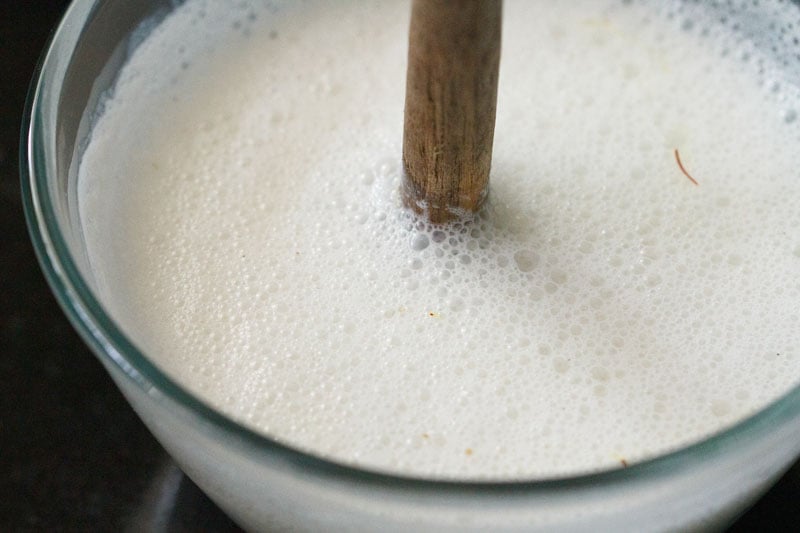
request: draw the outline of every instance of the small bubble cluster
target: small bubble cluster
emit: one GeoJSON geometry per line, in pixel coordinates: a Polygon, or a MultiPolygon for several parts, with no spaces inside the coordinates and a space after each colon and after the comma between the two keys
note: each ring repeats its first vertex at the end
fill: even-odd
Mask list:
{"type": "Polygon", "coordinates": [[[798,8],[779,2],[720,2],[710,6],[680,2],[507,2],[490,196],[483,211],[448,226],[431,225],[403,207],[399,193],[403,176],[400,162],[408,5],[396,2],[235,3],[189,0],[159,24],[135,50],[98,116],[79,171],[80,214],[97,288],[116,320],[160,367],[236,420],[289,444],[344,463],[423,477],[467,479],[530,479],[620,467],[707,437],[763,407],[800,381],[800,213],[798,89],[791,82],[797,69],[798,8]],[[776,23],[769,35],[754,27],[755,11],[776,23]],[[677,165],[676,150],[697,185],[677,165]]]}

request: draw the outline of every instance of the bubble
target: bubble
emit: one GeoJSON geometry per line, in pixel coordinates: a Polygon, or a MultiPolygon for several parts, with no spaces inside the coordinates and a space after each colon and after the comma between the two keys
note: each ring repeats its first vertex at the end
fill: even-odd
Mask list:
{"type": "Polygon", "coordinates": [[[727,261],[729,265],[733,266],[737,266],[741,265],[743,261],[742,257],[737,254],[731,254],[730,256],[729,254],[727,261]]]}
{"type": "Polygon", "coordinates": [[[513,257],[518,269],[522,272],[529,272],[535,269],[539,262],[539,255],[530,250],[520,250],[515,253],[513,257]]]}
{"type": "Polygon", "coordinates": [[[559,285],[563,285],[567,281],[568,277],[567,273],[562,270],[555,270],[551,272],[550,278],[555,284],[559,285]]]}
{"type": "Polygon", "coordinates": [[[655,287],[661,284],[662,280],[661,276],[657,274],[652,274],[647,276],[646,281],[647,286],[651,287],[655,287]]]}
{"type": "Polygon", "coordinates": [[[591,371],[592,378],[598,381],[608,381],[610,377],[610,373],[606,368],[600,367],[594,367],[591,371]]]}
{"type": "Polygon", "coordinates": [[[451,311],[460,311],[464,309],[465,305],[464,301],[460,298],[451,298],[448,303],[448,306],[451,311]]]}
{"type": "Polygon", "coordinates": [[[412,237],[410,245],[413,250],[417,251],[421,251],[427,248],[430,242],[428,236],[424,234],[417,234],[412,237]]]}
{"type": "Polygon", "coordinates": [[[727,415],[731,412],[731,407],[730,403],[724,400],[716,400],[711,403],[711,410],[714,415],[718,417],[723,417],[727,415]]]}
{"type": "Polygon", "coordinates": [[[569,368],[569,364],[567,360],[558,356],[557,358],[553,359],[553,367],[557,373],[561,374],[565,374],[569,368]]]}

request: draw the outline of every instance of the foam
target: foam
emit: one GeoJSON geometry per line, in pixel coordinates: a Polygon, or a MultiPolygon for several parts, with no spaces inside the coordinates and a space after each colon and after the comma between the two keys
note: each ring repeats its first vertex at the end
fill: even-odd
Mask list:
{"type": "Polygon", "coordinates": [[[289,444],[347,463],[425,477],[512,479],[546,477],[617,467],[696,441],[754,412],[800,381],[800,287],[799,98],[786,73],[798,67],[781,53],[796,34],[795,10],[776,2],[723,4],[745,23],[757,16],[789,21],[772,37],[752,36],[703,6],[638,2],[507,2],[490,199],[483,213],[448,228],[430,226],[399,207],[400,155],[408,7],[405,3],[225,3],[189,0],[160,24],[132,55],[92,132],[79,175],[80,213],[98,292],[117,322],[160,367],[218,408],[251,427],[289,444]],[[673,158],[676,147],[699,187],[686,180],[673,158]]]}

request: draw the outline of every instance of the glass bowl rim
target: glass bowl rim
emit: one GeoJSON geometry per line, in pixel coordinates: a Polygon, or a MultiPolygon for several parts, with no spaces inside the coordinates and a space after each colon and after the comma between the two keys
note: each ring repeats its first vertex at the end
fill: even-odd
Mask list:
{"type": "MultiPolygon", "coordinates": [[[[49,192],[41,114],[41,101],[48,88],[44,86],[44,74],[52,69],[54,47],[64,31],[73,8],[78,3],[73,1],[51,34],[33,73],[22,120],[20,150],[20,173],[23,207],[31,240],[39,262],[51,289],[70,322],[101,362],[114,365],[147,395],[153,387],[161,394],[218,431],[234,438],[260,454],[271,454],[296,467],[334,481],[420,491],[444,491],[469,494],[527,494],[602,486],[639,481],[678,474],[685,468],[744,446],[779,427],[800,419],[800,384],[796,385],[774,401],[734,424],[698,441],[624,467],[556,477],[501,480],[430,478],[403,475],[342,463],[281,443],[234,420],[211,406],[160,370],[114,323],[81,275],[60,228],[57,215],[49,192]]],[[[86,20],[80,20],[82,32],[86,20]]]]}

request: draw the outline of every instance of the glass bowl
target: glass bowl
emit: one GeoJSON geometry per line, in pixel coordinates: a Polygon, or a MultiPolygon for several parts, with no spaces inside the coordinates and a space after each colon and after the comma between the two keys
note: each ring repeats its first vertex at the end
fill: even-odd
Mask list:
{"type": "MultiPolygon", "coordinates": [[[[27,104],[21,150],[23,200],[32,240],[51,288],[76,329],[88,343],[140,417],[187,474],[240,525],[249,530],[503,530],[662,530],[719,529],[732,521],[782,474],[800,454],[800,386],[752,416],[704,441],[623,469],[557,479],[516,482],[449,482],[401,477],[348,467],[284,446],[227,418],[160,371],[120,330],[98,300],[88,263],[76,206],[76,167],[101,93],[111,86],[128,53],[141,39],[144,31],[180,3],[172,0],[75,0],[58,26],[35,74],[27,104]]],[[[745,27],[756,47],[775,21],[749,19],[745,27]]],[[[800,72],[790,72],[798,84],[800,72]]]]}

